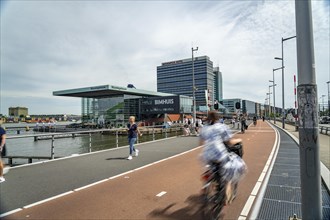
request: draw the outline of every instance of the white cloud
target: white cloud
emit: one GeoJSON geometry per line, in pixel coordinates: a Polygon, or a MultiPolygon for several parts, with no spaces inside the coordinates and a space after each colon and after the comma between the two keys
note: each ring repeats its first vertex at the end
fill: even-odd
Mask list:
{"type": "MultiPolygon", "coordinates": [[[[223,73],[225,98],[239,97],[263,103],[268,91],[268,82],[272,77],[272,69],[281,66],[280,61],[274,60],[274,56],[281,56],[281,38],[295,35],[294,1],[209,1],[205,2],[195,1],[132,2],[128,1],[67,1],[10,1],[1,12],[1,113],[6,114],[10,105],[24,105],[30,109],[30,113],[80,113],[80,99],[53,97],[52,91],[106,84],[111,84],[124,86],[130,82],[140,89],[156,90],[156,68],[161,62],[191,57],[191,46],[199,46],[198,55],[208,55],[215,65],[219,65],[223,73]],[[37,104],[38,97],[41,103],[46,102],[54,103],[52,109],[37,104]],[[63,105],[68,99],[73,105],[63,105]]],[[[329,80],[329,5],[325,2],[313,1],[313,11],[315,50],[319,94],[326,93],[326,86],[324,82],[329,80]]],[[[293,86],[292,77],[296,70],[296,47],[295,40],[285,42],[284,48],[286,83],[286,106],[291,106],[293,102],[293,86]]],[[[276,94],[281,98],[281,75],[279,70],[274,80],[278,83],[276,94]]],[[[277,98],[278,107],[281,99],[277,98]]]]}

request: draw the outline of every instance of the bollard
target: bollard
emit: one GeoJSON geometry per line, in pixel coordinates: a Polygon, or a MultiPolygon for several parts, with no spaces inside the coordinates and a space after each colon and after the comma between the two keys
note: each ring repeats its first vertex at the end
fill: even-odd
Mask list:
{"type": "Polygon", "coordinates": [[[38,141],[38,136],[34,136],[34,141],[38,141]]]}
{"type": "Polygon", "coordinates": [[[51,149],[51,159],[54,159],[54,146],[55,148],[54,143],[55,139],[53,134],[52,136],[51,149]]]}

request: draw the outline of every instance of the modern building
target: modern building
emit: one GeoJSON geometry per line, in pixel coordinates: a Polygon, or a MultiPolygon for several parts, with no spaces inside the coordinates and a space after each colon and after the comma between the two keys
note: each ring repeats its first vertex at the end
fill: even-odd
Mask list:
{"type": "Polygon", "coordinates": [[[22,116],[25,117],[28,115],[28,108],[24,107],[10,107],[9,110],[9,116],[16,117],[17,117],[17,118],[22,116]]]}
{"type": "Polygon", "coordinates": [[[59,96],[79,97],[82,98],[81,112],[82,120],[84,123],[88,122],[102,125],[104,124],[119,127],[125,124],[130,116],[135,116],[138,121],[150,121],[165,117],[165,114],[179,114],[183,117],[184,114],[191,114],[192,106],[192,98],[185,96],[166,93],[148,91],[139,89],[108,85],[100,85],[102,86],[89,87],[66,90],[58,91],[54,91],[52,95],[59,96]]]}
{"type": "MultiPolygon", "coordinates": [[[[183,95],[193,97],[193,86],[192,63],[192,58],[187,58],[189,59],[177,60],[168,62],[164,62],[161,66],[157,66],[157,91],[164,93],[170,93],[179,95],[183,95]]],[[[195,85],[196,89],[195,91],[196,103],[197,111],[207,111],[207,105],[213,106],[214,102],[216,98],[215,91],[215,87],[220,91],[221,89],[218,83],[221,77],[220,72],[217,73],[217,79],[215,76],[213,69],[213,63],[208,56],[194,57],[194,71],[195,85]],[[208,91],[209,98],[205,96],[205,91],[208,91]],[[207,99],[209,100],[207,104],[207,99]]],[[[218,94],[220,99],[221,96],[218,94]]]]}
{"type": "Polygon", "coordinates": [[[242,112],[240,108],[241,108],[242,104],[242,99],[236,98],[232,99],[223,99],[223,105],[226,109],[225,113],[230,114],[240,114],[242,112]],[[240,107],[239,109],[236,109],[236,103],[239,103],[240,107]]]}
{"type": "Polygon", "coordinates": [[[226,113],[234,115],[235,114],[245,114],[249,117],[258,116],[262,116],[262,111],[261,104],[252,101],[239,99],[240,98],[235,98],[233,99],[224,99],[223,101],[223,105],[226,109],[226,113]]]}
{"type": "Polygon", "coordinates": [[[214,67],[213,71],[214,77],[214,94],[215,100],[219,101],[222,105],[223,101],[223,87],[222,72],[220,72],[219,67],[214,67]]]}

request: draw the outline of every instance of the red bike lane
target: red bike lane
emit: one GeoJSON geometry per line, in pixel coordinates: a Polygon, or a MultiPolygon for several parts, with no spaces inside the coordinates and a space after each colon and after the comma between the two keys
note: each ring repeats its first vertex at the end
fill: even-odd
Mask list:
{"type": "MultiPolygon", "coordinates": [[[[200,177],[203,171],[203,165],[199,159],[202,148],[196,148],[196,149],[166,160],[128,172],[115,178],[100,183],[90,187],[73,192],[61,197],[27,208],[8,216],[2,219],[179,219],[199,220],[203,219],[201,208],[203,204],[200,194],[202,184],[200,177]]],[[[258,121],[257,126],[251,125],[247,131],[243,134],[238,134],[235,136],[243,139],[244,149],[244,154],[243,158],[246,162],[248,166],[248,172],[246,176],[240,184],[237,197],[233,203],[229,206],[225,207],[225,219],[237,219],[248,199],[264,167],[275,142],[275,132],[266,122],[258,121]]],[[[140,158],[134,158],[135,161],[140,158]]]]}

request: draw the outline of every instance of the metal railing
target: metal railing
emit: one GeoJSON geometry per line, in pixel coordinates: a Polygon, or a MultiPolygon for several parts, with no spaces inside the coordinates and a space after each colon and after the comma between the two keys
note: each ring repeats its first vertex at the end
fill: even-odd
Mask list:
{"type": "MultiPolygon", "coordinates": [[[[8,164],[13,163],[13,159],[28,159],[28,163],[32,163],[32,159],[37,159],[42,160],[49,159],[53,159],[61,157],[70,156],[74,154],[89,153],[128,145],[127,136],[127,130],[122,128],[118,129],[98,129],[83,131],[59,132],[51,132],[28,134],[24,134],[7,137],[7,154],[4,158],[8,158],[8,164]],[[50,148],[50,153],[45,153],[48,144],[50,148]],[[10,149],[16,148],[16,153],[11,153],[10,149]],[[81,141],[74,141],[79,137],[81,141]],[[63,153],[70,148],[69,152],[63,153]],[[41,152],[37,151],[38,146],[41,152]],[[30,149],[31,152],[26,152],[30,149]],[[17,141],[20,139],[24,141],[17,141]]],[[[152,141],[175,136],[179,136],[183,134],[183,127],[180,125],[168,128],[163,128],[162,126],[146,127],[138,128],[143,135],[137,138],[137,143],[152,141]]]]}

